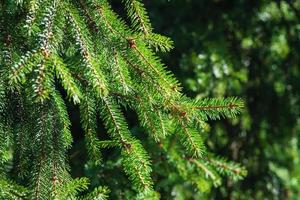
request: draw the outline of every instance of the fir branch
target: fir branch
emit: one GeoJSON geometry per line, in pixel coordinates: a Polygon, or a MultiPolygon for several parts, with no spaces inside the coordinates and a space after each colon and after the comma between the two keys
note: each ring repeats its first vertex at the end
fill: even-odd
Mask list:
{"type": "Polygon", "coordinates": [[[34,171],[32,179],[31,177],[32,185],[31,184],[32,193],[31,198],[34,199],[38,200],[46,197],[47,193],[48,187],[49,174],[51,174],[51,169],[48,162],[47,161],[46,153],[49,147],[49,145],[46,141],[50,141],[49,136],[49,124],[45,124],[50,122],[49,114],[45,113],[45,105],[40,105],[39,110],[40,108],[40,116],[38,116],[36,127],[37,133],[35,136],[35,141],[39,143],[35,147],[36,155],[33,169],[34,171]]]}
{"type": "Polygon", "coordinates": [[[28,29],[28,34],[30,35],[33,31],[32,29],[37,16],[37,12],[39,11],[40,4],[43,3],[43,0],[30,0],[29,5],[29,9],[28,13],[26,17],[24,28],[28,29]]]}
{"type": "Polygon", "coordinates": [[[43,61],[42,62],[38,64],[36,69],[35,70],[36,75],[34,79],[33,80],[33,84],[32,84],[34,95],[32,96],[40,102],[42,102],[50,97],[49,96],[52,86],[53,88],[52,81],[52,74],[49,70],[47,65],[48,64],[43,61]]]}
{"type": "Polygon", "coordinates": [[[126,68],[122,67],[126,64],[124,62],[119,55],[115,49],[113,49],[114,64],[116,71],[116,75],[115,79],[119,80],[120,84],[122,88],[122,90],[125,94],[129,92],[132,84],[131,82],[131,78],[129,77],[129,73],[126,68]]]}
{"type": "Polygon", "coordinates": [[[102,72],[100,70],[94,55],[91,45],[90,37],[84,24],[81,20],[79,15],[74,8],[73,9],[71,5],[68,5],[68,18],[70,22],[70,24],[73,28],[73,34],[75,38],[81,54],[82,55],[84,64],[87,68],[87,70],[85,70],[85,75],[87,79],[91,79],[93,88],[97,93],[98,96],[106,96],[108,92],[107,89],[104,76],[102,72]]]}
{"type": "Polygon", "coordinates": [[[247,174],[247,172],[245,168],[240,166],[241,165],[233,162],[228,162],[226,159],[222,158],[207,157],[206,160],[207,161],[209,165],[214,166],[220,174],[226,175],[233,179],[235,181],[240,180],[246,176],[247,174]]]}
{"type": "MultiPolygon", "coordinates": [[[[173,91],[179,89],[179,86],[177,80],[176,80],[170,75],[165,72],[163,68],[158,67],[162,64],[158,62],[157,63],[157,58],[150,59],[156,64],[155,66],[151,63],[148,61],[149,57],[143,54],[143,52],[139,49],[138,49],[134,39],[130,37],[126,36],[127,35],[128,35],[127,31],[123,32],[117,31],[117,28],[113,27],[110,20],[109,22],[107,19],[107,15],[105,14],[109,14],[114,20],[111,21],[117,21],[122,27],[122,22],[120,22],[115,16],[114,18],[114,14],[109,12],[105,3],[102,3],[101,6],[96,6],[96,9],[95,16],[99,16],[104,20],[103,22],[108,28],[110,32],[127,43],[129,43],[130,47],[136,51],[137,55],[128,54],[124,55],[122,55],[123,59],[128,61],[128,57],[129,58],[133,56],[137,58],[137,59],[141,58],[144,63],[141,66],[146,64],[145,69],[149,68],[149,66],[152,70],[153,71],[149,73],[154,75],[153,76],[154,77],[159,77],[163,80],[164,84],[162,84],[158,83],[159,87],[164,88],[163,86],[166,85],[169,89],[164,89],[163,95],[164,94],[168,94],[169,97],[171,97],[170,92],[169,90],[173,91]],[[153,73],[154,70],[154,74],[153,73]]],[[[99,29],[101,26],[102,21],[99,21],[95,20],[98,25],[99,29]]],[[[157,80],[157,78],[152,78],[152,80],[157,80]]],[[[137,61],[138,64],[141,61],[137,61]]],[[[123,28],[126,30],[126,27],[123,28]]],[[[139,70],[139,71],[143,71],[144,70],[139,70]]],[[[139,68],[141,69],[141,67],[137,67],[139,68]]],[[[88,18],[92,18],[92,15],[91,17],[88,18]]],[[[153,57],[152,53],[151,56],[153,57]]]]}
{"type": "Polygon", "coordinates": [[[21,59],[13,68],[13,72],[11,77],[10,75],[10,80],[12,84],[16,83],[20,81],[25,78],[25,75],[33,69],[37,74],[36,78],[32,85],[35,93],[34,97],[37,97],[38,100],[42,102],[48,98],[49,93],[47,87],[50,87],[51,83],[49,79],[53,77],[47,77],[48,71],[46,64],[46,60],[47,60],[51,52],[51,48],[50,46],[53,35],[54,18],[55,18],[57,6],[57,2],[56,0],[51,3],[51,6],[46,9],[46,13],[44,14],[43,19],[41,23],[44,27],[44,30],[39,34],[38,39],[38,47],[32,51],[28,51],[24,57],[21,57],[21,59]],[[30,63],[32,59],[37,62],[30,63]]]}
{"type": "Polygon", "coordinates": [[[30,137],[28,133],[32,130],[32,125],[28,116],[27,115],[27,109],[26,101],[23,95],[20,91],[16,91],[13,93],[14,97],[12,100],[15,106],[15,111],[13,112],[14,118],[18,123],[13,122],[12,128],[14,132],[15,139],[14,144],[15,153],[14,154],[15,161],[14,162],[15,169],[14,170],[16,173],[18,177],[24,177],[28,172],[29,159],[28,154],[30,152],[28,146],[28,142],[30,137]]]}
{"type": "Polygon", "coordinates": [[[159,51],[164,52],[169,52],[172,48],[173,50],[173,41],[169,38],[165,36],[154,33],[152,33],[150,34],[138,36],[143,40],[144,40],[147,45],[154,48],[157,53],[159,51]]]}
{"type": "Polygon", "coordinates": [[[158,60],[158,59],[153,56],[151,52],[149,55],[149,50],[148,50],[148,55],[145,54],[147,51],[146,49],[142,49],[144,48],[140,42],[138,46],[135,40],[133,40],[134,44],[134,45],[131,46],[133,50],[134,50],[144,63],[147,66],[152,70],[152,74],[154,71],[154,76],[159,78],[162,82],[160,83],[164,89],[169,98],[173,96],[178,89],[179,88],[178,81],[174,79],[170,73],[165,71],[166,70],[162,67],[162,65],[158,60]]]}
{"type": "Polygon", "coordinates": [[[112,10],[112,9],[109,4],[106,0],[89,0],[87,2],[90,12],[85,13],[89,16],[89,19],[93,19],[94,23],[98,28],[98,29],[104,31],[105,35],[109,36],[113,35],[115,37],[109,37],[110,40],[114,40],[111,42],[119,46],[123,43],[120,44],[120,39],[124,40],[123,42],[131,35],[132,35],[131,31],[123,20],[120,19],[112,10]]]}
{"type": "Polygon", "coordinates": [[[71,180],[66,183],[66,184],[60,186],[62,187],[58,188],[57,195],[58,193],[58,199],[73,199],[79,194],[83,191],[88,189],[88,185],[90,184],[88,179],[86,178],[78,178],[71,180]]]}
{"type": "MultiPolygon", "coordinates": [[[[151,62],[152,61],[158,65],[153,65],[148,61],[149,59],[148,54],[147,56],[142,53],[147,51],[146,50],[142,52],[137,46],[136,43],[135,39],[134,39],[125,35],[129,34],[125,30],[125,34],[116,30],[112,25],[106,18],[106,12],[110,12],[105,8],[107,7],[104,2],[104,6],[103,4],[100,4],[102,5],[97,7],[95,15],[99,14],[102,18],[104,21],[104,23],[108,28],[110,32],[117,36],[124,41],[128,43],[129,43],[130,47],[136,51],[137,55],[134,56],[138,58],[140,57],[147,66],[146,69],[149,67],[153,70],[151,73],[155,72],[154,77],[158,76],[159,78],[160,76],[164,83],[163,85],[167,84],[172,91],[179,89],[179,86],[177,80],[173,79],[173,77],[168,74],[164,71],[164,69],[158,67],[162,64],[157,62],[157,58],[152,58],[151,62]]],[[[132,55],[128,54],[123,56],[122,57],[128,61],[128,58],[132,57],[132,55]]],[[[169,91],[164,89],[164,94],[165,92],[169,95],[169,91]]],[[[99,21],[101,22],[98,21],[98,27],[102,27],[100,26],[99,25],[103,22],[99,21]]],[[[112,21],[117,21],[119,20],[115,18],[117,17],[111,17],[116,19],[112,21]]],[[[153,78],[153,80],[157,80],[157,78],[153,78]]],[[[119,22],[120,26],[123,23],[119,22]]],[[[109,14],[113,16],[112,12],[109,14]]],[[[126,30],[125,26],[124,29],[126,30]]],[[[151,56],[153,56],[152,53],[151,56]]]]}
{"type": "Polygon", "coordinates": [[[233,118],[240,113],[244,105],[242,100],[235,97],[223,98],[209,98],[198,100],[193,100],[184,96],[182,96],[180,101],[175,102],[171,103],[165,105],[166,107],[173,115],[183,117],[191,121],[196,121],[197,123],[202,121],[206,121],[209,119],[218,119],[222,116],[223,117],[233,118]]]}
{"type": "MultiPolygon", "coordinates": [[[[205,192],[208,190],[209,186],[209,182],[205,179],[203,177],[203,173],[199,173],[193,166],[194,165],[189,159],[194,159],[196,158],[191,158],[189,157],[188,160],[185,156],[185,152],[182,152],[179,146],[176,142],[177,138],[175,137],[171,137],[167,140],[163,140],[159,143],[158,147],[162,149],[165,155],[167,160],[171,166],[175,166],[178,174],[186,181],[193,184],[197,186],[197,187],[200,191],[205,192]]],[[[203,171],[201,167],[200,169],[203,171]]],[[[217,176],[216,173],[215,176],[217,176]]]]}
{"type": "Polygon", "coordinates": [[[21,56],[20,61],[13,65],[12,70],[12,71],[9,76],[9,81],[10,85],[14,85],[17,83],[25,80],[25,75],[30,72],[31,72],[32,68],[41,61],[41,57],[39,55],[39,51],[35,50],[33,50],[25,53],[25,55],[21,56]]]}
{"type": "Polygon", "coordinates": [[[169,119],[164,119],[161,112],[154,109],[150,102],[152,102],[151,98],[147,93],[144,98],[138,97],[140,98],[136,98],[137,100],[136,104],[134,108],[137,112],[141,125],[144,126],[151,136],[158,142],[162,139],[166,137],[168,134],[165,120],[171,120],[169,119]]]}
{"type": "MultiPolygon", "coordinates": [[[[13,46],[10,42],[0,41],[1,55],[1,65],[9,67],[9,71],[1,70],[0,77],[7,73],[9,77],[9,89],[23,92],[11,99],[7,97],[5,84],[0,81],[0,131],[1,135],[0,156],[4,163],[10,159],[4,155],[9,148],[13,148],[14,168],[21,167],[23,181],[30,180],[31,199],[73,199],[89,187],[89,179],[72,179],[68,172],[66,153],[72,144],[71,125],[64,99],[55,87],[57,77],[66,93],[68,98],[72,98],[74,104],[79,104],[81,123],[85,133],[85,142],[89,158],[100,170],[101,148],[119,148],[121,153],[120,158],[124,172],[132,183],[132,188],[138,193],[136,199],[160,199],[159,195],[154,189],[154,184],[151,175],[152,170],[149,156],[140,140],[136,139],[130,131],[122,110],[128,107],[137,113],[139,122],[163,150],[158,153],[163,153],[170,166],[174,166],[180,176],[200,189],[208,188],[211,183],[219,184],[219,174],[239,179],[245,175],[243,168],[236,164],[207,154],[201,133],[206,120],[223,117],[234,117],[240,112],[243,105],[242,101],[236,98],[192,100],[181,93],[180,84],[161,62],[151,49],[158,51],[169,51],[173,44],[169,38],[153,33],[148,15],[141,0],[123,0],[134,30],[130,29],[126,24],[112,9],[109,3],[105,0],[70,1],[28,0],[20,8],[8,8],[14,11],[10,16],[14,16],[14,13],[28,14],[25,27],[31,35],[27,35],[22,32],[16,33],[23,24],[15,21],[16,27],[13,31],[16,41],[13,46]],[[97,132],[98,126],[98,111],[111,140],[99,140],[97,132]],[[15,137],[10,136],[10,129],[14,131],[15,137]],[[7,114],[9,109],[13,110],[13,114],[7,114]],[[32,96],[38,101],[33,104],[32,96]]],[[[87,195],[78,197],[84,199],[107,199],[108,188],[98,187],[87,195]]],[[[9,175],[0,165],[0,174],[9,175]]],[[[10,31],[6,30],[4,35],[7,39],[10,31]]],[[[5,25],[14,20],[7,19],[5,25]]],[[[16,0],[10,5],[17,5],[16,0]]],[[[0,186],[5,185],[0,179],[0,186]]],[[[131,190],[124,187],[124,192],[131,190]]],[[[0,10],[4,9],[0,3],[0,10]]]]}
{"type": "Polygon", "coordinates": [[[210,178],[211,179],[215,186],[219,186],[221,184],[221,180],[219,176],[217,175],[215,171],[208,166],[201,160],[197,159],[189,158],[188,161],[193,163],[205,173],[205,176],[210,178]]]}
{"type": "Polygon", "coordinates": [[[62,83],[62,85],[67,92],[68,96],[73,99],[73,101],[75,104],[80,103],[80,99],[82,96],[81,92],[79,88],[75,82],[69,70],[65,65],[60,57],[53,55],[51,57],[51,61],[52,61],[54,66],[55,66],[56,75],[62,83]]]}
{"type": "Polygon", "coordinates": [[[28,200],[28,193],[29,193],[28,189],[20,185],[13,181],[12,181],[0,176],[0,186],[1,184],[0,191],[0,197],[1,199],[10,200],[28,200]]]}
{"type": "Polygon", "coordinates": [[[125,2],[125,6],[127,11],[127,13],[131,21],[132,25],[132,26],[135,30],[139,32],[140,31],[144,33],[146,35],[151,33],[152,32],[152,28],[150,22],[147,12],[140,0],[122,0],[125,2]]]}
{"type": "Polygon", "coordinates": [[[91,91],[87,90],[84,96],[80,105],[81,123],[83,128],[85,132],[85,141],[88,152],[89,157],[91,161],[92,161],[97,165],[99,165],[102,159],[101,157],[99,141],[96,134],[97,125],[96,118],[96,104],[95,100],[91,94],[90,95],[91,91]]]}
{"type": "MultiPolygon", "coordinates": [[[[172,101],[172,100],[165,88],[163,87],[164,85],[160,83],[161,82],[157,80],[157,76],[156,76],[149,71],[149,69],[142,67],[141,61],[136,58],[138,57],[130,56],[129,56],[124,53],[121,56],[129,67],[129,71],[130,69],[132,74],[133,73],[134,80],[135,82],[134,87],[137,92],[138,93],[142,94],[146,92],[146,93],[151,94],[152,98],[154,98],[158,100],[158,102],[166,100],[166,102],[172,101]]],[[[158,103],[161,104],[163,103],[158,103]]]]}
{"type": "Polygon", "coordinates": [[[101,140],[103,141],[99,141],[97,145],[101,148],[108,148],[117,147],[121,147],[118,143],[118,141],[112,140],[101,140]]]}
{"type": "Polygon", "coordinates": [[[52,173],[51,176],[52,186],[52,190],[51,195],[57,200],[59,195],[58,191],[59,187],[63,184],[68,180],[67,176],[68,166],[66,163],[67,159],[66,158],[67,149],[71,147],[72,137],[69,129],[70,123],[64,102],[61,96],[56,92],[52,92],[54,93],[53,97],[53,101],[51,103],[53,115],[53,123],[52,134],[51,141],[52,139],[51,156],[51,164],[52,164],[51,168],[52,173]]]}
{"type": "Polygon", "coordinates": [[[62,146],[66,149],[70,148],[73,141],[70,129],[71,124],[67,110],[66,104],[60,94],[56,91],[52,93],[53,98],[52,99],[54,108],[55,106],[56,113],[55,111],[56,116],[59,121],[59,127],[61,127],[60,131],[62,132],[62,137],[61,139],[63,142],[62,146]]]}
{"type": "Polygon", "coordinates": [[[191,128],[188,128],[185,121],[183,119],[179,118],[178,119],[180,125],[178,128],[178,133],[180,137],[181,142],[190,154],[191,155],[199,158],[200,157],[205,153],[205,146],[202,138],[199,132],[191,128]]]}
{"type": "Polygon", "coordinates": [[[107,195],[111,192],[110,191],[107,187],[104,187],[100,186],[96,188],[91,192],[85,196],[79,199],[86,200],[106,200],[110,197],[107,195]]]}
{"type": "Polygon", "coordinates": [[[218,119],[221,117],[220,116],[232,118],[234,117],[241,112],[241,110],[244,106],[244,105],[242,100],[234,97],[230,97],[221,99],[223,98],[218,99],[214,98],[208,98],[201,100],[197,100],[192,104],[194,104],[191,108],[197,111],[201,116],[203,120],[207,120],[208,118],[213,119],[218,119]]]}
{"type": "Polygon", "coordinates": [[[106,99],[102,99],[101,106],[101,116],[108,131],[113,138],[119,140],[122,147],[122,158],[123,166],[125,171],[128,175],[138,192],[142,193],[149,190],[152,190],[153,183],[150,176],[151,170],[149,159],[147,154],[141,144],[137,140],[133,138],[129,132],[127,125],[123,116],[119,110],[119,108],[112,100],[106,99]]]}
{"type": "Polygon", "coordinates": [[[50,44],[53,37],[53,32],[54,20],[56,15],[57,7],[59,0],[54,0],[49,8],[46,9],[46,13],[44,15],[41,23],[44,27],[43,31],[38,35],[38,45],[44,57],[49,57],[50,52],[51,54],[50,44]]]}

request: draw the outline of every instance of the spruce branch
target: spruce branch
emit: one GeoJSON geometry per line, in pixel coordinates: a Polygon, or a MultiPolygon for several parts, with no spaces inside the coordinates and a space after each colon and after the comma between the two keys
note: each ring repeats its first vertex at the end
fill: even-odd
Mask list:
{"type": "Polygon", "coordinates": [[[193,109],[200,114],[203,120],[207,120],[208,118],[213,119],[218,119],[221,117],[219,116],[232,118],[234,117],[241,112],[241,110],[244,106],[243,102],[241,99],[234,97],[230,97],[228,98],[218,98],[220,99],[212,98],[208,98],[201,100],[196,100],[192,108],[193,109]]]}
{"type": "Polygon", "coordinates": [[[52,73],[48,67],[49,67],[47,62],[46,64],[44,60],[43,60],[35,67],[37,68],[33,71],[36,73],[34,80],[33,78],[33,83],[32,85],[34,94],[33,92],[33,95],[34,99],[39,100],[37,101],[42,102],[50,97],[49,96],[52,86],[53,88],[52,77],[53,77],[52,73]]]}
{"type": "Polygon", "coordinates": [[[23,82],[25,79],[25,75],[30,72],[31,72],[32,68],[36,65],[41,61],[41,56],[40,56],[38,51],[37,50],[33,50],[25,53],[25,55],[22,55],[19,61],[20,62],[15,63],[12,68],[12,73],[11,71],[9,79],[10,81],[10,85],[14,85],[19,82],[23,82]]]}
{"type": "Polygon", "coordinates": [[[112,33],[124,42],[129,44],[130,49],[133,50],[136,55],[132,54],[130,51],[126,51],[126,55],[122,57],[128,61],[128,58],[135,59],[134,63],[140,63],[140,69],[143,65],[145,69],[151,68],[150,74],[152,74],[155,78],[156,76],[161,77],[163,82],[162,86],[166,86],[168,88],[165,92],[169,93],[170,87],[172,91],[179,89],[178,81],[174,79],[173,75],[165,71],[164,67],[159,67],[162,65],[158,59],[158,58],[154,57],[153,53],[149,53],[149,48],[148,50],[144,49],[145,47],[140,42],[140,49],[138,46],[135,39],[130,36],[130,32],[128,32],[126,26],[124,26],[122,22],[110,12],[105,3],[101,3],[95,10],[95,16],[99,16],[104,21],[100,21],[95,18],[95,23],[100,30],[102,24],[108,27],[109,33],[106,34],[112,33]],[[122,31],[118,31],[118,28],[113,26],[110,21],[117,21],[120,27],[124,27],[122,31]],[[108,21],[107,16],[108,15],[114,20],[108,21]],[[151,59],[151,62],[147,61],[151,59]],[[155,65],[151,64],[155,62],[155,65]]]}
{"type": "Polygon", "coordinates": [[[92,95],[90,90],[87,90],[84,94],[83,98],[80,105],[81,121],[82,126],[85,132],[85,140],[88,153],[90,160],[94,162],[97,165],[99,165],[102,159],[101,156],[99,143],[100,143],[99,139],[97,137],[96,131],[97,127],[96,116],[96,102],[92,95]]]}
{"type": "Polygon", "coordinates": [[[15,152],[14,156],[15,160],[14,167],[15,165],[15,172],[19,178],[23,177],[28,173],[29,169],[29,162],[30,158],[27,156],[30,151],[28,147],[30,135],[25,133],[29,133],[32,128],[32,123],[31,125],[30,120],[27,116],[27,109],[26,101],[24,98],[23,94],[19,91],[15,91],[14,93],[14,97],[12,101],[15,105],[16,110],[13,113],[13,114],[15,118],[18,123],[13,122],[11,123],[15,125],[12,128],[14,132],[15,139],[14,146],[15,152]]]}
{"type": "Polygon", "coordinates": [[[47,163],[46,151],[47,146],[47,141],[49,141],[49,133],[49,129],[46,128],[46,123],[49,123],[50,117],[51,116],[46,113],[45,112],[44,108],[45,109],[42,105],[38,108],[40,108],[40,115],[37,120],[36,130],[38,131],[36,135],[36,140],[39,144],[35,149],[37,153],[33,170],[35,172],[32,178],[32,183],[31,187],[32,191],[31,198],[37,200],[42,198],[46,198],[47,194],[47,187],[50,175],[51,169],[48,162],[47,163]]]}
{"type": "Polygon", "coordinates": [[[100,186],[96,188],[91,192],[85,196],[79,199],[84,200],[106,200],[110,197],[107,195],[111,192],[110,191],[107,187],[104,187],[100,186]]]}
{"type": "Polygon", "coordinates": [[[66,183],[66,184],[60,186],[62,187],[58,188],[57,195],[58,195],[58,199],[67,199],[72,198],[74,199],[79,194],[84,191],[87,190],[90,183],[88,179],[86,178],[78,178],[71,180],[66,183]]]}
{"type": "Polygon", "coordinates": [[[145,41],[148,46],[154,48],[155,51],[158,52],[169,52],[172,48],[173,50],[173,41],[169,38],[165,36],[154,33],[150,33],[152,34],[143,35],[139,36],[141,39],[145,41]]]}
{"type": "Polygon", "coordinates": [[[144,95],[137,96],[134,98],[133,107],[138,115],[140,123],[154,139],[158,142],[159,142],[161,138],[165,138],[168,134],[166,122],[166,120],[170,120],[168,119],[164,119],[166,118],[161,111],[155,109],[153,105],[152,104],[153,100],[148,93],[144,95]]]}
{"type": "Polygon", "coordinates": [[[101,108],[102,108],[100,113],[106,127],[112,138],[118,140],[122,148],[121,155],[122,153],[122,161],[125,172],[128,174],[130,179],[139,193],[143,193],[148,191],[148,190],[152,191],[153,183],[150,174],[152,170],[151,169],[149,159],[147,154],[142,146],[139,141],[133,138],[130,133],[128,129],[127,125],[123,116],[119,110],[119,107],[111,100],[106,98],[101,100],[101,108]]]}
{"type": "Polygon", "coordinates": [[[52,93],[53,95],[52,103],[55,108],[56,112],[55,113],[58,120],[59,129],[62,133],[61,140],[63,142],[62,146],[66,149],[70,148],[73,141],[70,129],[71,124],[65,103],[61,95],[56,91],[52,93]]]}
{"type": "Polygon", "coordinates": [[[82,96],[81,92],[75,81],[70,72],[70,71],[64,63],[62,59],[60,57],[53,55],[51,57],[51,61],[52,61],[55,68],[56,75],[59,79],[61,81],[62,85],[67,92],[69,98],[70,98],[73,100],[74,104],[80,103],[80,99],[82,96]]]}
{"type": "Polygon", "coordinates": [[[123,60],[120,55],[119,55],[115,49],[113,49],[114,67],[115,65],[114,69],[116,70],[116,75],[115,79],[119,81],[122,89],[122,92],[126,94],[127,93],[132,89],[130,89],[132,86],[131,79],[129,76],[129,70],[128,72],[127,68],[121,67],[125,65],[124,61],[123,60]]]}
{"type": "Polygon", "coordinates": [[[240,166],[241,165],[230,161],[229,163],[226,159],[218,157],[217,158],[213,157],[209,157],[205,160],[207,161],[209,165],[214,166],[219,173],[223,175],[226,175],[233,179],[235,181],[240,180],[246,176],[247,174],[247,172],[245,168],[240,166]]]}
{"type": "Polygon", "coordinates": [[[92,44],[90,40],[89,41],[90,36],[86,30],[88,30],[84,24],[85,23],[81,20],[79,15],[74,8],[73,9],[71,5],[68,5],[68,19],[73,29],[73,36],[74,36],[76,40],[76,44],[77,44],[83,59],[83,62],[86,68],[84,71],[86,78],[89,79],[91,78],[92,84],[93,89],[96,91],[99,96],[106,96],[108,91],[106,86],[105,79],[103,74],[100,70],[94,54],[91,46],[92,44]]]}
{"type": "Polygon", "coordinates": [[[0,174],[4,181],[0,180],[0,191],[4,191],[6,197],[23,198],[22,188],[14,187],[14,182],[9,180],[10,174],[5,165],[12,161],[13,172],[17,172],[20,183],[29,185],[27,199],[108,199],[109,189],[90,183],[87,178],[72,178],[67,160],[67,153],[72,144],[71,124],[67,106],[72,103],[78,104],[81,124],[84,131],[85,144],[90,164],[97,169],[105,170],[106,156],[102,161],[101,152],[103,148],[117,149],[115,156],[133,186],[124,188],[124,193],[136,191],[136,199],[160,199],[159,195],[154,189],[154,182],[152,178],[152,158],[163,157],[168,167],[186,181],[196,185],[200,190],[208,189],[211,184],[220,185],[220,175],[226,175],[240,180],[245,174],[243,168],[222,158],[214,157],[206,152],[203,136],[205,121],[222,117],[234,117],[241,111],[243,104],[239,98],[208,99],[194,100],[183,95],[177,79],[167,69],[153,51],[169,51],[174,43],[167,37],[153,33],[149,18],[141,0],[124,0],[127,12],[133,26],[133,30],[119,17],[106,0],[69,1],[29,0],[23,2],[14,0],[12,5],[21,5],[7,12],[5,2],[0,4],[0,9],[11,16],[27,14],[25,25],[12,17],[4,21],[12,30],[1,26],[1,35],[5,39],[0,41],[1,55],[0,63],[2,67],[0,71],[0,104],[0,174]],[[152,141],[144,140],[142,136],[134,136],[135,132],[130,132],[123,110],[128,108],[137,114],[139,123],[161,149],[147,152],[145,148],[152,147],[152,141]],[[99,116],[110,139],[98,134],[99,124],[99,116]],[[3,84],[8,75],[8,85],[3,84]],[[23,27],[29,32],[18,31],[23,27]],[[81,194],[88,189],[86,196],[81,194]],[[73,102],[66,101],[71,98],[73,102]]]}
{"type": "Polygon", "coordinates": [[[127,12],[132,24],[132,26],[136,31],[144,33],[146,35],[152,32],[152,30],[149,17],[148,16],[146,9],[144,7],[143,3],[139,0],[123,0],[125,3],[125,5],[127,12]]]}
{"type": "Polygon", "coordinates": [[[14,182],[3,177],[0,177],[0,186],[1,184],[0,191],[0,197],[1,199],[14,200],[28,200],[27,195],[28,197],[28,189],[14,182]]]}
{"type": "Polygon", "coordinates": [[[178,133],[180,137],[181,142],[190,154],[190,155],[201,158],[204,153],[205,151],[205,146],[202,138],[199,132],[193,129],[189,128],[188,127],[183,119],[178,118],[180,126],[178,128],[178,133]]]}
{"type": "Polygon", "coordinates": [[[28,30],[28,35],[32,35],[30,34],[34,31],[32,29],[37,16],[37,12],[39,11],[40,4],[43,3],[43,0],[31,0],[29,3],[29,9],[28,13],[26,17],[24,28],[28,30]]]}
{"type": "Polygon", "coordinates": [[[193,163],[200,169],[205,173],[205,176],[211,179],[215,186],[219,186],[221,183],[221,182],[220,178],[214,170],[209,167],[211,166],[207,166],[202,160],[190,158],[187,160],[193,163]]]}
{"type": "Polygon", "coordinates": [[[122,146],[118,144],[118,141],[112,140],[102,140],[100,141],[99,141],[97,145],[101,148],[111,148],[116,147],[120,147],[122,146]]]}

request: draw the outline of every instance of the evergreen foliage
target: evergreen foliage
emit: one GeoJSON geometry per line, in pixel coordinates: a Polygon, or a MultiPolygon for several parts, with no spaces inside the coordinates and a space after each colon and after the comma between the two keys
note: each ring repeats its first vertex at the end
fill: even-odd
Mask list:
{"type": "MultiPolygon", "coordinates": [[[[155,182],[152,176],[152,164],[155,154],[146,150],[142,141],[131,133],[123,109],[129,109],[135,112],[141,125],[157,145],[157,150],[167,156],[167,163],[174,166],[183,179],[192,183],[201,190],[207,189],[211,183],[216,186],[221,184],[221,175],[226,175],[237,181],[246,175],[244,168],[223,158],[212,155],[205,146],[205,137],[206,121],[223,117],[235,117],[241,110],[243,106],[242,100],[235,98],[193,100],[182,93],[180,85],[173,74],[169,72],[153,51],[168,51],[173,47],[170,39],[153,32],[148,15],[141,0],[125,0],[124,5],[131,23],[130,27],[113,11],[109,3],[104,0],[72,1],[50,0],[7,0],[0,3],[1,16],[0,105],[0,129],[1,133],[0,154],[0,198],[5,199],[108,199],[109,189],[104,186],[89,187],[89,181],[86,177],[76,178],[71,177],[68,161],[68,151],[73,144],[67,105],[74,103],[79,106],[82,127],[85,132],[85,143],[89,158],[89,163],[101,167],[102,163],[101,150],[105,148],[118,148],[122,168],[131,183],[130,187],[137,199],[159,199],[160,195],[155,189],[155,182]],[[109,139],[101,141],[98,131],[100,119],[105,128],[109,139]]],[[[110,188],[112,194],[115,188],[110,188]]]]}

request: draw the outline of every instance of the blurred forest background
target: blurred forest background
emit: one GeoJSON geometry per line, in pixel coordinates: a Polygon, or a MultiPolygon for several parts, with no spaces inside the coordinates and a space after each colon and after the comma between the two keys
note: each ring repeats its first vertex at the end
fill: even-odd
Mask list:
{"type": "MultiPolygon", "coordinates": [[[[161,165],[154,160],[154,176],[158,189],[162,194],[162,199],[255,199],[299,199],[300,195],[300,87],[300,1],[238,0],[164,0],[155,1],[143,0],[148,10],[155,32],[164,34],[174,40],[175,47],[170,53],[160,54],[164,61],[175,74],[182,84],[185,92],[189,96],[197,98],[212,97],[235,96],[243,98],[245,102],[244,112],[237,119],[229,120],[211,121],[208,133],[207,143],[210,149],[214,152],[244,165],[248,171],[247,177],[241,181],[223,180],[222,186],[207,188],[200,191],[182,180],[175,172],[167,174],[159,173],[161,165]]],[[[73,124],[72,131],[77,133],[75,137],[76,145],[71,151],[72,172],[74,176],[83,174],[89,177],[96,183],[111,185],[115,188],[126,186],[126,177],[120,172],[111,169],[119,163],[105,163],[101,169],[96,169],[88,165],[82,167],[82,161],[86,159],[86,155],[78,154],[78,150],[84,146],[79,121],[76,117],[77,107],[70,107],[73,124]],[[110,182],[109,176],[114,176],[119,182],[110,182]]],[[[137,118],[128,113],[127,117],[130,121],[131,131],[140,133],[140,128],[135,126],[137,118]]],[[[118,0],[113,0],[114,9],[122,16],[123,9],[118,0]]],[[[113,156],[113,152],[105,151],[104,156],[113,156]]],[[[150,150],[152,144],[144,144],[150,150]]],[[[119,196],[111,199],[123,199],[119,196]]],[[[138,137],[145,137],[139,133],[138,137]]]]}

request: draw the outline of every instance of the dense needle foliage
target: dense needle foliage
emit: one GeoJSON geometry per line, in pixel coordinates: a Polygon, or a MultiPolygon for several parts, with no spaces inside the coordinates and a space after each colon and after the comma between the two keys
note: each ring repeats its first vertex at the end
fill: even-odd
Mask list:
{"type": "MultiPolygon", "coordinates": [[[[109,3],[104,0],[72,1],[48,0],[7,0],[0,3],[1,19],[1,50],[0,115],[1,119],[0,126],[1,135],[0,152],[0,195],[2,199],[107,199],[110,194],[114,198],[160,199],[160,195],[156,188],[151,167],[155,159],[163,160],[160,173],[175,173],[201,191],[208,190],[211,185],[217,186],[221,184],[220,175],[226,175],[233,180],[239,180],[246,174],[245,170],[237,164],[213,154],[205,145],[206,120],[224,117],[235,117],[244,105],[239,98],[218,98],[192,99],[183,94],[179,83],[156,56],[157,51],[165,52],[171,49],[173,45],[171,39],[153,32],[148,15],[141,0],[124,0],[122,4],[130,21],[129,26],[114,12],[109,3]],[[81,126],[85,133],[85,148],[88,154],[87,167],[101,170],[109,165],[122,169],[128,180],[115,187],[109,188],[105,185],[92,183],[85,177],[71,177],[70,172],[68,151],[72,146],[72,134],[70,130],[71,121],[66,107],[71,104],[78,106],[81,126]],[[130,130],[124,112],[134,112],[142,129],[150,137],[140,139],[130,130]],[[117,159],[103,161],[101,154],[102,149],[117,149],[117,159]],[[156,148],[146,149],[145,141],[152,141],[156,148]],[[98,133],[100,125],[107,131],[98,133]]],[[[114,177],[107,175],[104,179],[114,182],[114,177]]]]}

